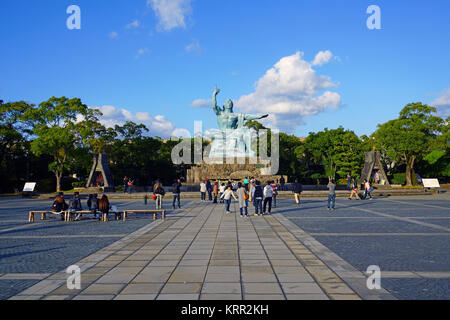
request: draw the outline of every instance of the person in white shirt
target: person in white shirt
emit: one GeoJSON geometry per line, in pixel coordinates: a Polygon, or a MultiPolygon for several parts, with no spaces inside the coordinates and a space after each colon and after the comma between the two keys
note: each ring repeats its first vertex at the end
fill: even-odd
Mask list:
{"type": "Polygon", "coordinates": [[[224,183],[222,183],[219,188],[219,195],[220,203],[223,203],[224,202],[222,198],[222,196],[224,193],[226,188],[224,183]]]}
{"type": "Polygon", "coordinates": [[[232,190],[231,186],[228,186],[227,191],[226,189],[221,198],[223,198],[225,201],[226,207],[226,211],[227,213],[231,213],[230,211],[231,197],[233,197],[236,201],[237,199],[232,190]]]}
{"type": "Polygon", "coordinates": [[[368,195],[369,197],[370,198],[368,199],[373,200],[371,193],[373,190],[373,189],[370,184],[366,179],[364,179],[364,183],[365,193],[364,197],[366,200],[368,195]]]}
{"type": "Polygon", "coordinates": [[[272,202],[273,193],[273,189],[270,183],[270,181],[268,181],[263,191],[264,200],[263,207],[263,214],[266,214],[266,208],[268,203],[268,211],[267,211],[269,215],[271,214],[272,202]]]}
{"type": "Polygon", "coordinates": [[[206,200],[206,190],[207,192],[206,185],[206,184],[203,180],[200,184],[201,200],[202,202],[206,200]]]}

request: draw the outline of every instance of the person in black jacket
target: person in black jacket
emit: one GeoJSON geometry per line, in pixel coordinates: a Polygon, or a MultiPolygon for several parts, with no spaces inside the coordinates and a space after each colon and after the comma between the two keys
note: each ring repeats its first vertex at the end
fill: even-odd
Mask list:
{"type": "Polygon", "coordinates": [[[64,196],[62,192],[58,194],[58,195],[55,199],[52,204],[52,212],[57,213],[61,213],[61,220],[63,221],[64,219],[64,214],[62,214],[62,212],[68,209],[68,206],[64,199],[64,196]]]}
{"type": "Polygon", "coordinates": [[[180,201],[180,196],[182,184],[180,179],[179,179],[172,185],[173,199],[173,209],[175,209],[175,203],[177,199],[178,208],[181,208],[180,201]]]}
{"type": "Polygon", "coordinates": [[[295,181],[292,187],[292,190],[294,194],[295,200],[297,205],[300,205],[300,196],[303,191],[303,187],[301,183],[297,180],[299,179],[295,179],[295,181]]]}
{"type": "Polygon", "coordinates": [[[165,191],[161,183],[159,182],[158,181],[154,187],[154,195],[156,195],[156,209],[162,209],[163,200],[164,194],[165,196],[165,191]]]}
{"type": "MultiPolygon", "coordinates": [[[[82,206],[80,198],[78,192],[75,192],[73,198],[70,200],[69,205],[69,210],[72,211],[80,211],[82,210],[82,206]]],[[[75,221],[79,221],[80,220],[82,216],[81,214],[77,214],[75,218],[75,221]]]]}

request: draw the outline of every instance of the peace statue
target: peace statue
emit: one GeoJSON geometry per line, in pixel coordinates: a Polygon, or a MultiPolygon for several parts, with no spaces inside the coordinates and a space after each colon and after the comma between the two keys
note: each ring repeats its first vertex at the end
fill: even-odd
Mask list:
{"type": "Polygon", "coordinates": [[[268,114],[260,116],[256,115],[235,113],[233,111],[233,103],[231,99],[227,100],[223,107],[218,107],[216,98],[220,91],[216,86],[213,93],[212,102],[213,109],[217,117],[217,119],[220,130],[219,132],[216,131],[214,135],[214,139],[211,146],[211,150],[209,154],[209,158],[220,158],[229,156],[246,157],[252,157],[257,155],[251,150],[251,138],[250,129],[245,126],[245,122],[251,120],[256,120],[268,117],[268,114]]]}

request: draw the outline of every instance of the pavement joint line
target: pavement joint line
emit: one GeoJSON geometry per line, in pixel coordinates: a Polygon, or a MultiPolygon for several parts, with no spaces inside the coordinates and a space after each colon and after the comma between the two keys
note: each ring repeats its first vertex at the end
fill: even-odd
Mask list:
{"type": "Polygon", "coordinates": [[[318,233],[314,232],[309,234],[312,236],[355,236],[357,237],[362,236],[450,236],[450,232],[448,233],[318,233]]]}
{"type": "MultiPolygon", "coordinates": [[[[419,203],[415,203],[415,205],[419,205],[424,207],[437,208],[441,209],[450,210],[450,208],[446,207],[441,207],[441,206],[425,204],[419,203]]],[[[387,201],[394,202],[398,203],[411,205],[411,203],[406,202],[397,200],[385,199],[387,201]]]]}
{"type": "MultiPolygon", "coordinates": [[[[255,226],[253,219],[250,219],[250,222],[257,236],[259,242],[269,263],[271,269],[274,275],[281,290],[283,296],[286,301],[287,299],[286,293],[284,289],[284,288],[281,284],[281,282],[274,268],[270,258],[269,257],[267,253],[267,251],[261,240],[261,238],[256,227],[255,226]]],[[[274,233],[283,241],[279,235],[270,225],[269,226],[274,233]]],[[[283,244],[287,247],[286,243],[283,244]]]]}
{"type": "MultiPolygon", "coordinates": [[[[122,248],[129,242],[131,242],[132,237],[129,237],[135,234],[141,234],[143,229],[145,233],[159,226],[163,222],[160,220],[156,222],[153,221],[134,232],[110,245],[104,248],[103,248],[87,257],[85,257],[75,264],[79,266],[82,272],[91,267],[97,264],[97,263],[92,264],[88,264],[81,262],[91,256],[100,254],[99,252],[109,251],[105,258],[109,257],[122,248]],[[112,247],[117,249],[116,251],[108,249],[112,247]]],[[[30,290],[34,294],[36,290],[31,289],[35,287],[40,289],[45,281],[51,281],[47,279],[53,275],[61,273],[65,273],[67,268],[63,269],[50,275],[46,278],[34,285],[11,297],[12,298],[19,296],[23,296],[25,291],[30,290]]],[[[58,286],[54,289],[48,292],[43,294],[43,296],[50,294],[50,293],[63,285],[67,280],[60,280],[58,286]]]]}
{"type": "Polygon", "coordinates": [[[0,239],[49,239],[68,238],[122,238],[128,235],[126,234],[120,234],[100,235],[86,235],[82,234],[84,235],[59,235],[39,236],[0,236],[0,239]]]}
{"type": "MultiPolygon", "coordinates": [[[[203,279],[202,288],[199,295],[199,301],[205,294],[201,292],[203,292],[203,288],[205,284],[208,273],[208,271],[210,268],[214,250],[216,247],[218,236],[219,236],[220,228],[222,222],[224,217],[223,214],[220,217],[220,218],[219,222],[217,226],[217,230],[215,235],[214,242],[209,260],[208,261],[207,267],[204,278],[203,279]]],[[[240,274],[240,278],[241,282],[240,287],[241,285],[241,299],[243,299],[242,280],[241,271],[240,274]]],[[[212,210],[214,213],[214,209],[218,206],[214,206],[212,210]]],[[[238,259],[239,257],[239,251],[238,253],[238,259]]],[[[239,265],[239,271],[240,269],[240,263],[239,265]]]]}
{"type": "MultiPolygon", "coordinates": [[[[279,235],[279,232],[277,232],[274,230],[277,234],[281,240],[290,251],[295,257],[296,259],[306,271],[311,278],[316,280],[315,283],[319,286],[323,293],[324,294],[326,295],[329,300],[332,300],[332,298],[328,292],[321,286],[317,278],[310,272],[306,266],[303,261],[296,256],[291,247],[287,245],[286,241],[279,235]]],[[[287,228],[283,226],[285,230],[291,234],[292,234],[287,228]]],[[[272,219],[275,221],[276,221],[273,217],[271,214],[272,219]]],[[[277,222],[282,226],[282,225],[278,220],[277,222]]],[[[311,249],[310,251],[309,249],[310,253],[312,253],[311,249]]],[[[296,240],[300,242],[298,239],[296,240]]]]}
{"type": "MultiPolygon", "coordinates": [[[[155,301],[156,300],[162,295],[161,293],[168,283],[170,279],[179,265],[190,248],[200,232],[202,227],[205,225],[208,219],[205,219],[205,220],[202,225],[198,230],[187,248],[178,261],[178,262],[172,271],[162,287],[159,290],[155,297],[155,301]]],[[[188,228],[188,226],[195,222],[197,222],[198,217],[204,213],[205,208],[207,208],[207,206],[203,206],[197,216],[194,217],[184,226],[185,227],[176,234],[178,235],[188,228]]],[[[213,210],[214,210],[214,206],[211,210],[210,215],[213,210]]],[[[193,207],[193,208],[190,212],[195,208],[197,208],[198,207],[193,207]]],[[[175,235],[173,239],[175,239],[177,235],[175,235]]],[[[167,245],[169,245],[171,241],[169,241],[167,245]]],[[[198,296],[199,298],[200,296],[201,290],[198,296]]]]}
{"type": "MultiPolygon", "coordinates": [[[[167,241],[166,245],[163,246],[153,258],[148,261],[146,265],[142,268],[140,272],[136,273],[136,274],[116,295],[120,295],[125,289],[140,273],[146,267],[153,261],[155,260],[155,258],[169,246],[172,240],[173,240],[181,233],[183,229],[180,230],[180,231],[173,235],[171,239],[167,241]]],[[[181,213],[179,217],[187,217],[193,211],[195,207],[193,205],[192,207],[188,207],[190,210],[181,213]]],[[[163,233],[165,231],[170,228],[173,224],[172,224],[156,235],[155,238],[163,233]]],[[[141,248],[153,240],[154,238],[153,238],[145,243],[141,248]]],[[[191,220],[188,224],[193,221],[193,218],[188,218],[191,220]]],[[[155,300],[158,295],[159,294],[155,294],[155,300]]],[[[164,286],[164,285],[160,288],[161,291],[164,286]]],[[[174,217],[174,222],[175,224],[176,220],[174,217]]],[[[175,266],[174,271],[176,268],[175,266]]]]}
{"type": "Polygon", "coordinates": [[[396,299],[390,292],[383,288],[374,292],[366,288],[366,278],[363,273],[356,269],[350,264],[333,252],[319,242],[292,222],[282,214],[279,214],[274,216],[286,229],[295,231],[292,234],[302,243],[335,273],[345,283],[363,299],[377,297],[385,296],[391,299],[396,299]],[[350,283],[348,275],[352,275],[350,283]],[[331,260],[335,264],[330,264],[331,260]],[[345,275],[342,270],[346,270],[345,275]]]}
{"type": "Polygon", "coordinates": [[[447,232],[450,232],[450,228],[448,228],[438,225],[417,221],[413,219],[391,215],[386,213],[382,213],[375,211],[371,209],[356,207],[355,206],[355,210],[365,211],[366,212],[389,218],[401,221],[428,227],[433,228],[439,230],[443,230],[447,232]]]}

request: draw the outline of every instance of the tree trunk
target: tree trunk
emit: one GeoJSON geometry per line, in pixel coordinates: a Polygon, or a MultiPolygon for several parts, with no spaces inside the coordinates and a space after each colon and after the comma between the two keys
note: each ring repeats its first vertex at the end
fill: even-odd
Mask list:
{"type": "Polygon", "coordinates": [[[414,166],[415,158],[414,156],[410,156],[412,157],[408,159],[406,165],[406,186],[412,186],[412,174],[414,170],[414,166]]]}
{"type": "Polygon", "coordinates": [[[55,172],[56,180],[56,192],[60,192],[61,190],[61,178],[62,174],[58,172],[55,172]]]}

